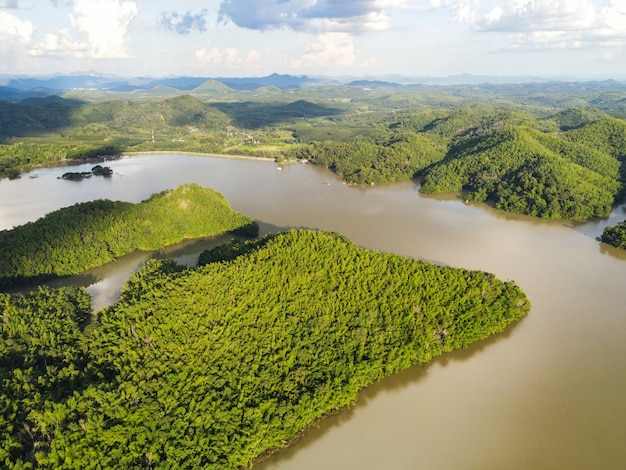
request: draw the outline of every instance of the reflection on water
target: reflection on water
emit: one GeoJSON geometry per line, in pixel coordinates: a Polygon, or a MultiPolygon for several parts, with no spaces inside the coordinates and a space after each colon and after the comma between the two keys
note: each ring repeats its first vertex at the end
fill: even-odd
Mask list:
{"type": "MultiPolygon", "coordinates": [[[[110,180],[92,178],[78,183],[56,180],[65,169],[36,169],[39,178],[0,182],[0,228],[7,228],[36,218],[59,207],[103,197],[138,202],[155,192],[190,181],[222,191],[234,208],[259,220],[264,234],[292,226],[338,231],[363,247],[494,273],[501,279],[514,279],[527,293],[533,305],[530,315],[504,334],[395,375],[363,391],[355,406],[321,421],[292,446],[258,465],[264,469],[351,468],[374,469],[488,469],[621,468],[626,460],[626,360],[626,253],[595,241],[604,226],[625,219],[624,206],[616,208],[610,218],[583,224],[538,219],[504,213],[480,204],[467,202],[457,195],[450,198],[421,196],[412,182],[362,187],[346,185],[328,171],[309,165],[285,165],[280,172],[273,163],[170,155],[130,157],[109,163],[116,173],[110,180]]],[[[125,278],[150,257],[173,256],[191,264],[201,247],[192,242],[170,252],[134,253],[113,264],[76,277],[72,282],[89,283],[98,309],[115,299],[125,278]]]]}

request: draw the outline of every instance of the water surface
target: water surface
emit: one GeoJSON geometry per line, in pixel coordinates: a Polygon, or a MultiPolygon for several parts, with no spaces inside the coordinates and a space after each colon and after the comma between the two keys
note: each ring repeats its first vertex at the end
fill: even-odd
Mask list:
{"type": "MultiPolygon", "coordinates": [[[[292,446],[258,465],[264,469],[316,469],[320,468],[401,469],[554,469],[623,468],[626,455],[626,253],[595,241],[605,225],[626,219],[624,207],[616,208],[610,218],[583,224],[551,222],[507,214],[482,205],[467,204],[456,197],[422,197],[413,182],[363,187],[349,187],[328,171],[307,164],[285,165],[281,171],[271,162],[170,155],[126,157],[106,164],[116,172],[110,179],[96,177],[76,183],[57,179],[67,168],[38,169],[16,181],[0,180],[0,229],[34,220],[49,211],[78,202],[102,198],[139,202],[155,192],[191,182],[215,188],[226,196],[234,208],[259,220],[263,232],[302,227],[334,230],[366,247],[466,268],[488,270],[504,280],[515,280],[529,296],[533,306],[529,316],[501,335],[437,359],[427,367],[414,367],[365,389],[354,407],[325,419],[292,446]]],[[[133,253],[115,263],[74,278],[72,282],[90,286],[97,309],[114,300],[124,279],[151,256],[172,256],[192,264],[200,250],[223,239],[190,242],[158,253],[133,253]]],[[[76,172],[90,169],[91,164],[75,168],[76,172]]]]}

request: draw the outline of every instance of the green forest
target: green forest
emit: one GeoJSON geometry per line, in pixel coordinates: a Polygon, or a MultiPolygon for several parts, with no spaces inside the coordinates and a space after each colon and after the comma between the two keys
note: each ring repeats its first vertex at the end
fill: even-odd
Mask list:
{"type": "Polygon", "coordinates": [[[0,294],[0,403],[0,465],[6,468],[247,468],[268,453],[286,446],[305,429],[329,412],[353,404],[361,388],[393,373],[497,333],[527,313],[531,304],[514,282],[503,282],[488,273],[435,265],[413,259],[363,249],[334,233],[297,230],[246,242],[235,242],[204,253],[197,268],[184,268],[169,261],[153,261],[130,278],[117,303],[99,312],[89,312],[89,297],[82,288],[42,289],[30,294],[0,294]]]}
{"type": "Polygon", "coordinates": [[[117,257],[130,253],[135,250],[154,250],[188,239],[215,235],[230,231],[256,236],[259,226],[250,218],[232,210],[226,198],[216,191],[193,184],[189,184],[157,194],[138,204],[118,201],[100,200],[77,204],[50,213],[38,220],[9,230],[0,231],[0,286],[5,286],[39,281],[46,278],[72,275],[112,261],[117,257]]]}
{"type": "Polygon", "coordinates": [[[404,87],[381,83],[365,83],[361,86],[324,86],[291,90],[259,90],[254,94],[201,87],[184,96],[159,95],[159,89],[141,96],[127,93],[77,91],[64,97],[27,98],[19,102],[0,102],[0,177],[18,177],[22,169],[131,152],[170,151],[248,155],[286,160],[306,160],[334,171],[349,183],[366,184],[414,179],[420,182],[422,193],[463,192],[464,199],[487,202],[499,209],[543,218],[581,220],[608,215],[611,207],[626,196],[626,92],[611,89],[611,83],[524,85],[470,87],[404,87]]]}

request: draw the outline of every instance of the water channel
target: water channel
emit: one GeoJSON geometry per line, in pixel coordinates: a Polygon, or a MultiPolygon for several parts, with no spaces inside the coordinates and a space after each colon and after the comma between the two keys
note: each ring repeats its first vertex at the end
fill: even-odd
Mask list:
{"type": "MultiPolygon", "coordinates": [[[[57,179],[69,168],[37,169],[14,181],[0,180],[0,230],[37,219],[47,212],[79,202],[102,198],[138,202],[159,191],[190,181],[222,191],[234,208],[258,220],[264,233],[296,227],[336,230],[364,247],[456,266],[493,272],[500,278],[516,280],[534,305],[528,317],[498,336],[388,378],[364,390],[354,407],[326,418],[290,448],[276,454],[257,466],[265,470],[336,468],[383,469],[558,469],[623,468],[626,458],[626,253],[595,241],[604,226],[626,219],[624,207],[616,208],[610,218],[583,224],[541,220],[508,214],[452,196],[441,198],[421,196],[412,182],[362,187],[348,186],[330,172],[312,165],[292,164],[279,168],[272,162],[162,154],[127,157],[106,163],[115,171],[111,178],[95,177],[78,182],[57,179]]],[[[97,310],[114,301],[124,280],[151,256],[169,256],[192,264],[199,251],[225,240],[221,238],[187,242],[156,253],[133,253],[109,265],[75,277],[69,282],[88,286],[97,310]]],[[[70,171],[87,171],[92,165],[80,165],[70,171]]]]}

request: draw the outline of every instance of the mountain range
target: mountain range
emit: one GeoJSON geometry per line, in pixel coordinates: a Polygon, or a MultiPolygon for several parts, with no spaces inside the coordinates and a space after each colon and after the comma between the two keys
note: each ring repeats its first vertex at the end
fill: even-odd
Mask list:
{"type": "Polygon", "coordinates": [[[110,76],[91,73],[67,75],[29,76],[7,75],[0,76],[0,100],[18,102],[25,99],[55,95],[87,100],[112,99],[116,94],[118,98],[164,97],[188,94],[208,97],[251,92],[272,94],[283,91],[336,87],[349,87],[352,91],[342,88],[345,93],[377,91],[392,93],[450,90],[455,93],[510,94],[525,94],[545,91],[565,93],[626,91],[626,81],[607,80],[599,81],[562,81],[536,77],[490,76],[464,74],[444,77],[420,77],[414,78],[391,75],[380,77],[320,77],[298,76],[276,73],[261,77],[219,77],[175,76],[159,78],[110,76]]]}

